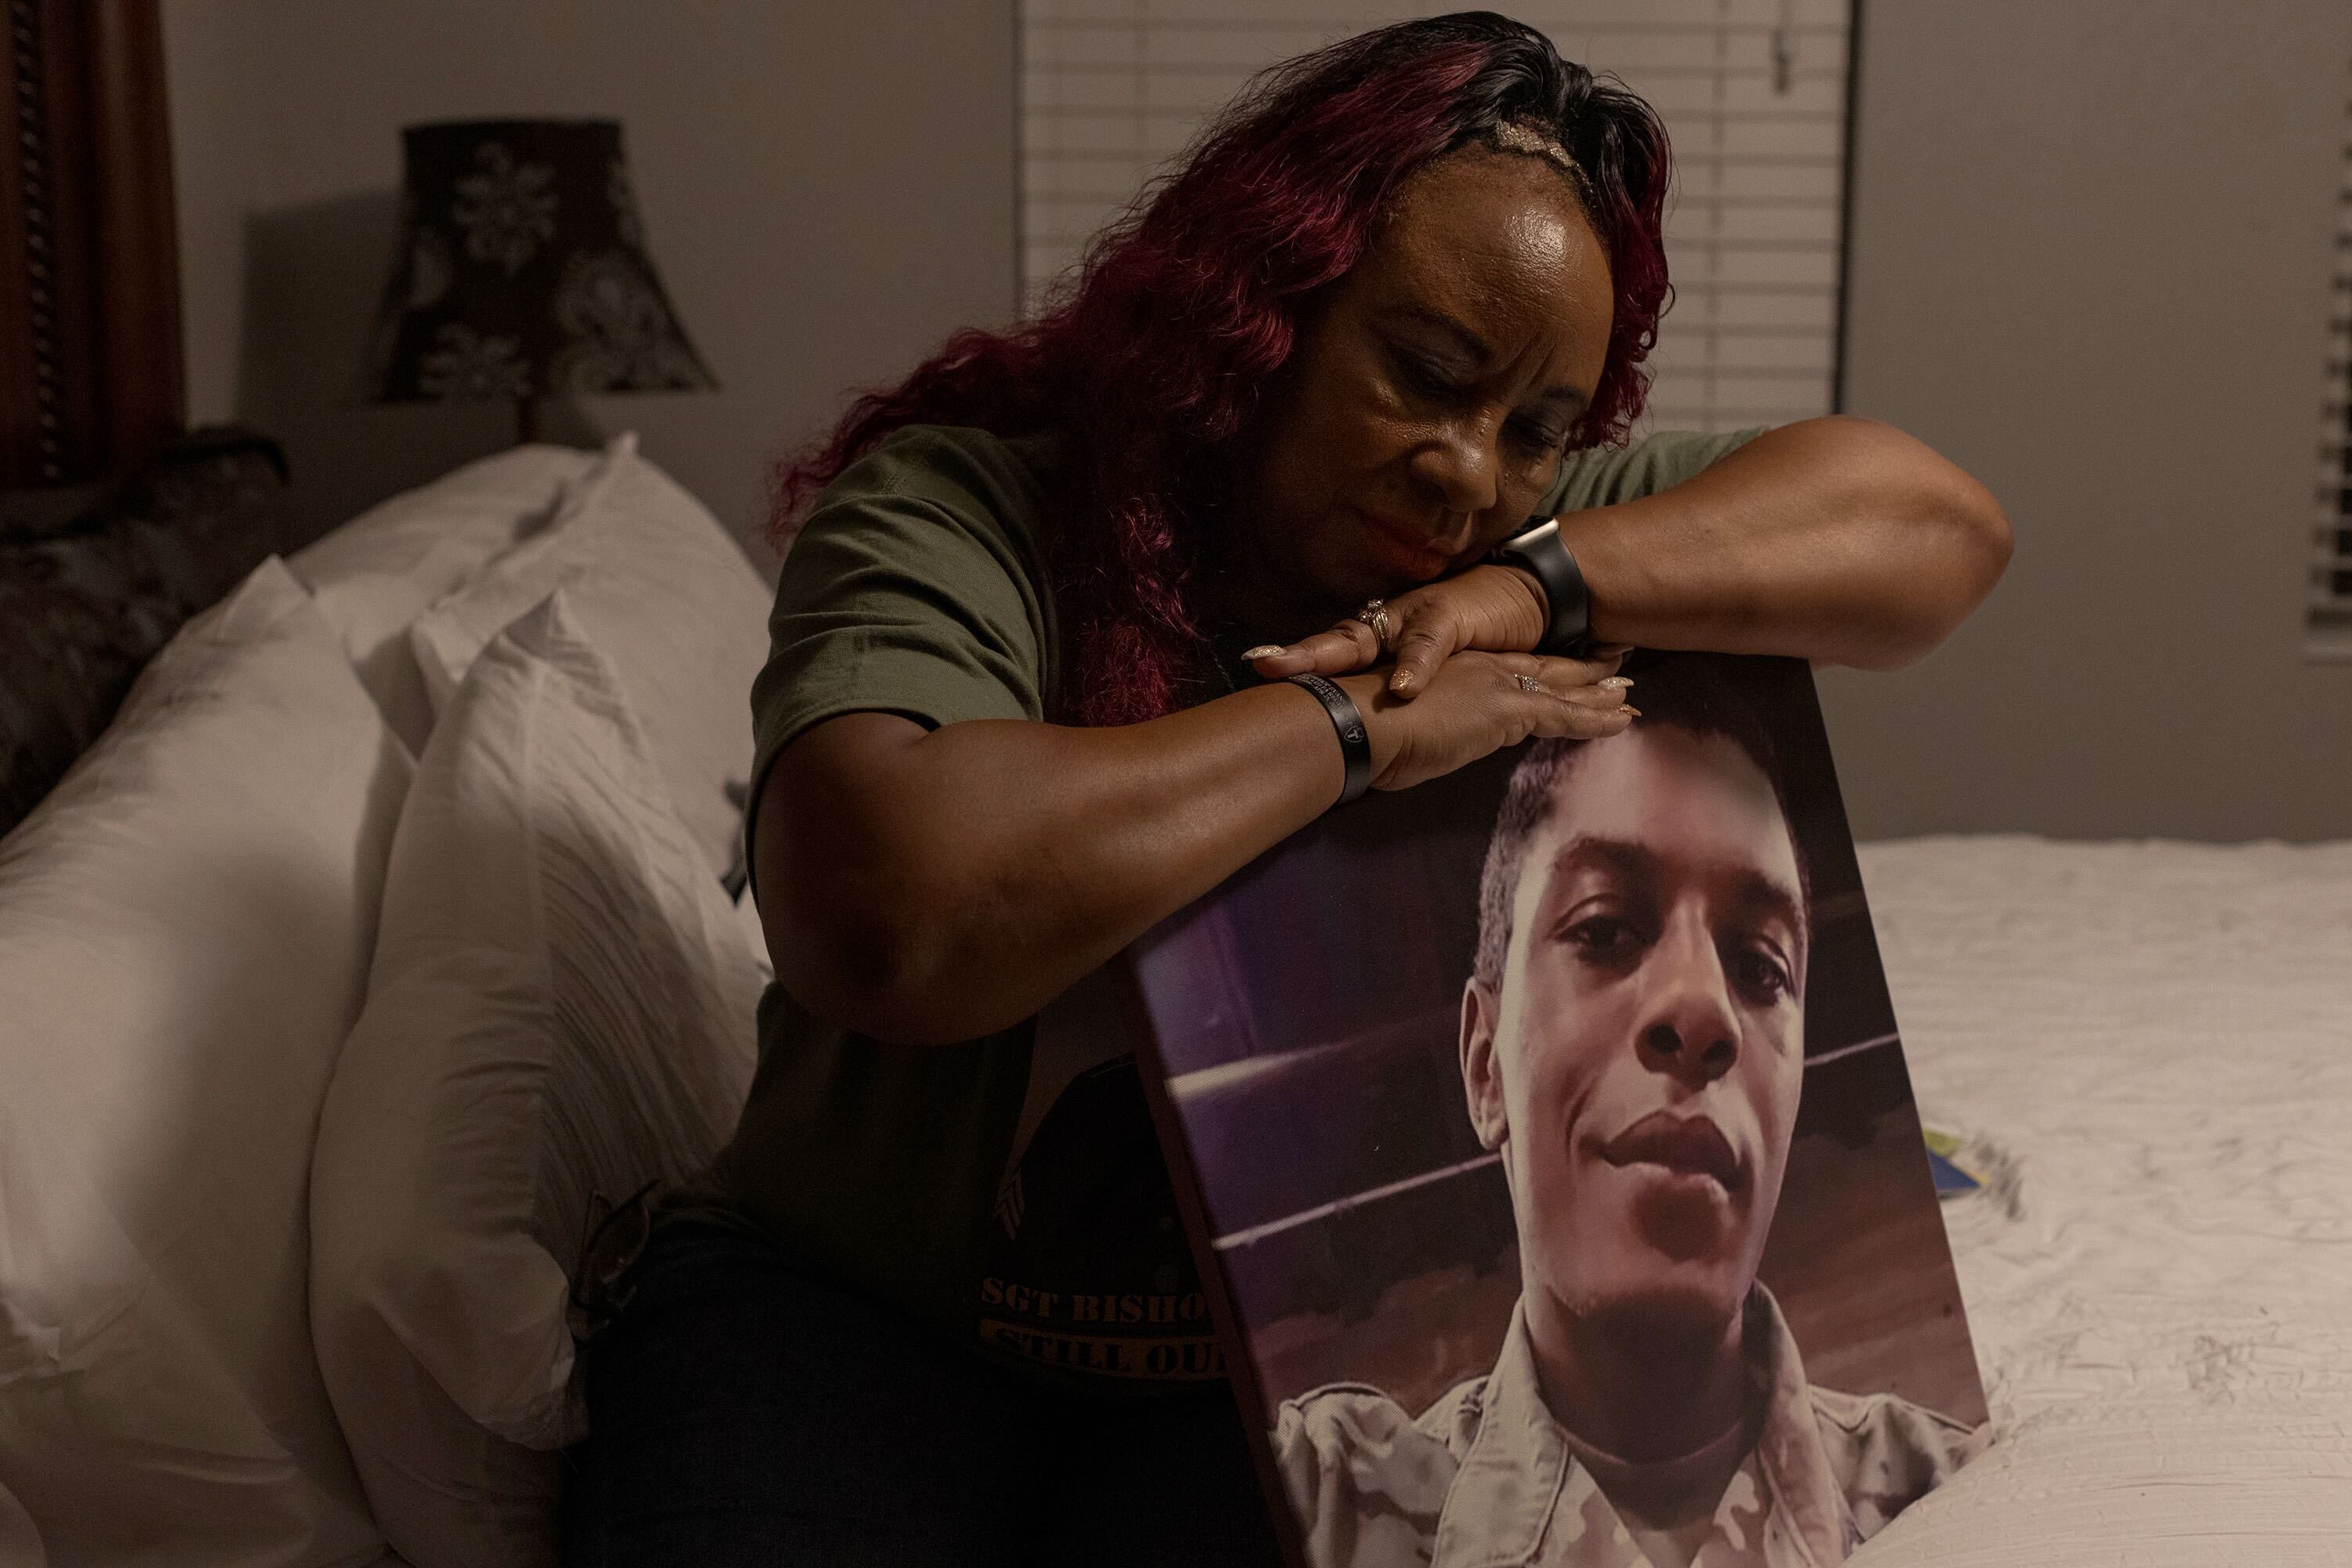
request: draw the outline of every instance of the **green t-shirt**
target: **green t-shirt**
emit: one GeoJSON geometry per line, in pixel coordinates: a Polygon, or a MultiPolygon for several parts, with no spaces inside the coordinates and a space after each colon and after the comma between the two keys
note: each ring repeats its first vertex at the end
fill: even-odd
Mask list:
{"type": "MultiPolygon", "coordinates": [[[[760,1063],[740,1123],[707,1184],[720,1205],[773,1236],[809,1268],[882,1297],[1013,1361],[1079,1376],[1090,1385],[1137,1389],[1222,1375],[1213,1334],[1116,1009],[1098,976],[1022,1025],[980,1040],[942,1047],[887,1046],[814,1016],[772,984],[760,1004],[760,1063]]],[[[1056,617],[1036,559],[1040,526],[1067,448],[1056,436],[1004,439],[978,429],[917,426],[899,430],[828,487],[785,561],[771,620],[772,656],[752,688],[755,808],[769,763],[812,725],[853,710],[895,711],[929,727],[975,719],[1042,720],[1058,674],[1056,617]]],[[[1663,436],[1568,457],[1538,516],[1622,501],[1679,483],[1754,433],[1663,436]]]]}

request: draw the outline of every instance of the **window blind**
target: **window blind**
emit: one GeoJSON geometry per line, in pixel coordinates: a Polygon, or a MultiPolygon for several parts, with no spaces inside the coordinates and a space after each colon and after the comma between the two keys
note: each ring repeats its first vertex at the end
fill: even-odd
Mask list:
{"type": "MultiPolygon", "coordinates": [[[[1830,410],[1835,401],[1844,204],[1851,0],[1550,0],[1517,5],[1511,14],[1549,34],[1566,58],[1617,76],[1653,104],[1667,126],[1677,164],[1665,235],[1675,300],[1661,327],[1646,426],[1723,430],[1799,419],[1830,410]]],[[[1259,68],[1374,26],[1451,8],[1350,5],[1345,0],[1021,0],[1021,259],[1024,302],[1034,310],[1049,282],[1077,260],[1087,239],[1167,163],[1259,68]]]]}
{"type": "Polygon", "coordinates": [[[2313,658],[2352,660],[2352,99],[2347,99],[2346,133],[2339,187],[2326,363],[2327,389],[2323,401],[2306,618],[2306,648],[2313,658]]]}

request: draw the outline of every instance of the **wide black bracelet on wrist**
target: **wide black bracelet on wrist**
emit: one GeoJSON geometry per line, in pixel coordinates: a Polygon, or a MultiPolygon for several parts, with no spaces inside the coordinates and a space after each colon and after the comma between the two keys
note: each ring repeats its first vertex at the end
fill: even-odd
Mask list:
{"type": "Polygon", "coordinates": [[[1343,689],[1319,673],[1303,673],[1287,678],[1290,682],[1305,688],[1321,700],[1338,733],[1344,761],[1344,785],[1337,805],[1347,805],[1370,790],[1372,775],[1372,759],[1368,731],[1358,706],[1343,689]]]}
{"type": "Polygon", "coordinates": [[[1548,655],[1584,658],[1591,648],[1591,606],[1589,590],[1576,559],[1559,536],[1558,519],[1550,519],[1507,540],[1495,552],[1495,560],[1521,567],[1538,579],[1546,595],[1549,618],[1546,634],[1535,651],[1548,655]]]}

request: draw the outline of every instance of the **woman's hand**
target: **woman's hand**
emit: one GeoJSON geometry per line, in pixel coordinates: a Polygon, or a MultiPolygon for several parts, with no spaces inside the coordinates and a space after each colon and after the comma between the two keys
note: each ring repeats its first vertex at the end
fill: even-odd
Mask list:
{"type": "MultiPolygon", "coordinates": [[[[1486,563],[1385,601],[1385,646],[1374,625],[1354,616],[1299,642],[1252,660],[1259,675],[1273,679],[1312,671],[1332,677],[1370,668],[1390,654],[1396,659],[1384,688],[1394,699],[1410,700],[1427,687],[1444,660],[1461,651],[1526,652],[1534,649],[1546,633],[1549,611],[1543,589],[1533,575],[1516,566],[1486,563]]],[[[1628,649],[1620,644],[1595,648],[1588,682],[1615,673],[1616,662],[1628,649]]]]}
{"type": "Polygon", "coordinates": [[[1416,700],[1409,703],[1388,689],[1387,679],[1378,672],[1350,675],[1339,681],[1363,713],[1372,754],[1372,788],[1403,790],[1533,737],[1596,739],[1622,732],[1639,712],[1623,701],[1632,681],[1591,662],[1544,657],[1524,652],[1489,653],[1472,649],[1439,661],[1416,700]]]}

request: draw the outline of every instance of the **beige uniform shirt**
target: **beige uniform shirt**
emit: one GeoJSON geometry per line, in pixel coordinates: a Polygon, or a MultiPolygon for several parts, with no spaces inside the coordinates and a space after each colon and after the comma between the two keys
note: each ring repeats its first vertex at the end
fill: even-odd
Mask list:
{"type": "MultiPolygon", "coordinates": [[[[1455,1386],[1415,1420],[1378,1390],[1344,1384],[1313,1391],[1281,1406],[1274,1436],[1276,1456],[1316,1568],[1676,1568],[1653,1560],[1641,1542],[1662,1536],[1621,1519],[1541,1401],[1522,1313],[1517,1310],[1491,1374],[1455,1386]]],[[[1716,1505],[1710,1530],[1674,1531],[1695,1568],[1827,1568],[1979,1451],[1990,1435],[1889,1394],[1859,1396],[1811,1386],[1778,1304],[1759,1284],[1747,1304],[1752,1370],[1765,1401],[1760,1433],[1716,1505]]]]}

